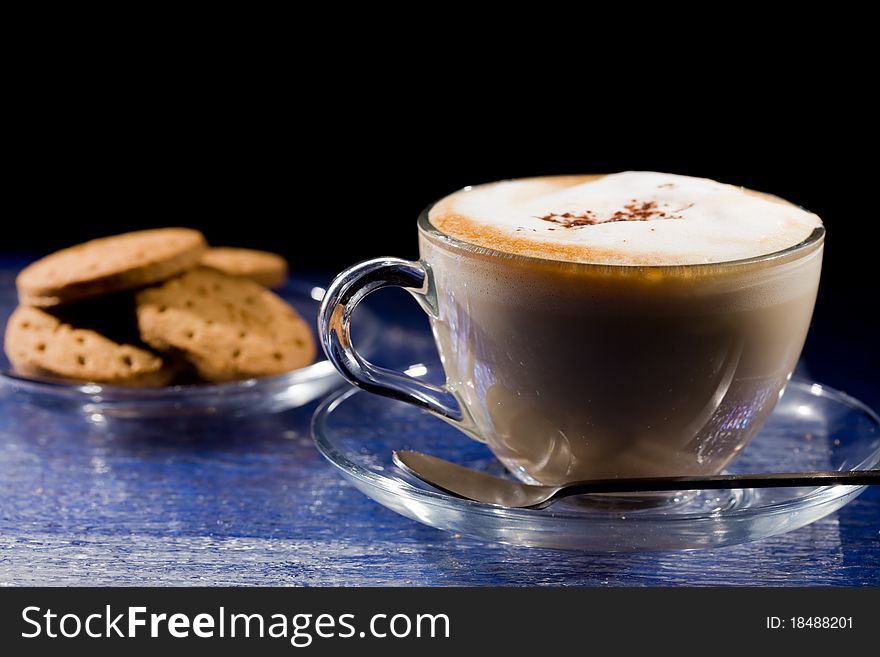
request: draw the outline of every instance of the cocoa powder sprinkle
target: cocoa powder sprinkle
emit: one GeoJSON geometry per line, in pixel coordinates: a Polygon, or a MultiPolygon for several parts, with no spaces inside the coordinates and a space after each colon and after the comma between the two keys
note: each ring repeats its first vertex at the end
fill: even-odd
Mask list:
{"type": "Polygon", "coordinates": [[[652,201],[640,202],[634,198],[631,203],[624,205],[622,210],[615,211],[610,217],[605,218],[597,217],[594,212],[587,210],[576,214],[571,212],[559,213],[549,213],[538,218],[561,226],[565,228],[579,228],[584,226],[623,221],[644,221],[660,219],[682,219],[677,213],[689,208],[694,204],[690,204],[671,213],[659,209],[656,202],[652,201]]]}

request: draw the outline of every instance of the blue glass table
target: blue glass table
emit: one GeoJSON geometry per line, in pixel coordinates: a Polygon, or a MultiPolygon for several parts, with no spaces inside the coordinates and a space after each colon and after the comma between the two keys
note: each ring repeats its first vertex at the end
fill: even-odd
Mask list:
{"type": "MultiPolygon", "coordinates": [[[[183,424],[140,431],[53,414],[12,412],[0,419],[0,585],[555,585],[620,586],[705,585],[880,585],[880,489],[871,489],[838,512],[802,529],[761,542],[715,550],[680,553],[600,555],[505,546],[442,532],[401,517],[356,492],[315,450],[308,429],[314,404],[277,414],[183,424]]],[[[876,344],[855,340],[837,341],[833,350],[820,347],[830,338],[820,330],[808,343],[804,359],[813,378],[853,394],[875,408],[880,407],[880,389],[875,381],[876,344]],[[875,349],[869,358],[858,350],[875,349]]],[[[374,312],[388,321],[376,362],[397,367],[417,362],[436,363],[428,326],[415,303],[402,293],[390,291],[370,300],[374,312]]],[[[320,285],[330,278],[326,273],[305,277],[320,285]]],[[[21,263],[8,256],[0,262],[7,270],[21,263]]]]}

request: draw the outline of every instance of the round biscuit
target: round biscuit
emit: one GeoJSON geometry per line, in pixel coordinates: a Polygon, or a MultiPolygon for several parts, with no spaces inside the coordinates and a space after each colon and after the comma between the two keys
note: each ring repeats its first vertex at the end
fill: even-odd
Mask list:
{"type": "Polygon", "coordinates": [[[151,387],[168,385],[179,369],[157,355],[136,346],[118,343],[93,330],[75,327],[38,308],[19,306],[7,321],[4,343],[4,348],[10,363],[23,376],[61,378],[75,381],[130,386],[151,387]]]}
{"type": "Polygon", "coordinates": [[[208,381],[221,382],[282,374],[309,364],[315,359],[316,349],[312,331],[304,319],[282,299],[260,285],[249,280],[233,277],[208,268],[196,268],[158,286],[140,291],[136,297],[138,324],[142,339],[156,350],[177,354],[191,363],[199,376],[208,381]]]}
{"type": "Polygon", "coordinates": [[[288,264],[282,256],[264,251],[249,249],[229,247],[212,247],[205,251],[200,260],[202,266],[211,268],[232,276],[246,278],[267,287],[280,287],[287,281],[288,264]]]}
{"type": "Polygon", "coordinates": [[[94,240],[55,252],[31,264],[20,272],[16,281],[20,304],[43,307],[65,304],[114,292],[136,288],[163,281],[195,266],[207,246],[204,237],[199,231],[185,228],[165,228],[133,232],[94,240]]]}

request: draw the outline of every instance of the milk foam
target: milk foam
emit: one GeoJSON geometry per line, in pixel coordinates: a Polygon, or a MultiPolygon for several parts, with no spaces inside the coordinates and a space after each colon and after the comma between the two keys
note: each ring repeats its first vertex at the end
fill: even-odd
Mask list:
{"type": "Polygon", "coordinates": [[[656,172],[626,172],[599,177],[591,176],[543,177],[482,185],[450,195],[433,207],[428,218],[437,229],[458,239],[513,254],[577,262],[636,265],[674,265],[724,262],[772,253],[804,241],[821,222],[819,217],[777,198],[711,180],[656,172]]]}

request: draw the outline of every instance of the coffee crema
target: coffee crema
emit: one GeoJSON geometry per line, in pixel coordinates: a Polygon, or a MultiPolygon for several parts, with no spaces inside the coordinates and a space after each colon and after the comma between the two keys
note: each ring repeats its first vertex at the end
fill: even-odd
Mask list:
{"type": "Polygon", "coordinates": [[[606,175],[558,176],[522,179],[488,184],[462,190],[441,200],[429,212],[429,222],[438,230],[458,240],[510,254],[577,263],[643,266],[669,266],[720,263],[755,257],[779,251],[804,241],[822,223],[819,217],[777,197],[702,178],[652,172],[625,172],[606,175]]]}

